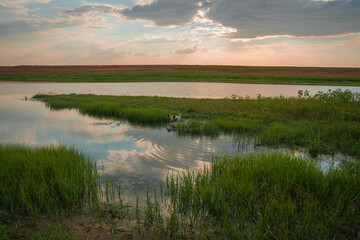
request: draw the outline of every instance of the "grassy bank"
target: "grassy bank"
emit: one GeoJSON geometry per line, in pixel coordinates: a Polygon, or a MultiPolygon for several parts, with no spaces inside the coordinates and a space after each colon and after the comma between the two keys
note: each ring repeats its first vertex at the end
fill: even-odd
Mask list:
{"type": "MultiPolygon", "coordinates": [[[[288,155],[275,153],[269,154],[251,155],[243,157],[223,157],[214,159],[210,168],[198,172],[190,171],[186,174],[169,177],[167,190],[171,200],[171,205],[169,212],[173,214],[171,220],[177,226],[196,226],[201,230],[197,233],[202,237],[213,239],[218,238],[227,239],[351,239],[359,236],[360,216],[360,165],[348,163],[324,173],[317,168],[314,163],[288,155]]],[[[181,233],[186,235],[189,231],[181,233]]]]}
{"type": "Polygon", "coordinates": [[[211,82],[234,83],[268,84],[292,84],[315,85],[360,85],[360,77],[345,77],[323,76],[271,75],[249,75],[233,74],[217,73],[195,72],[147,72],[143,73],[139,72],[136,73],[126,72],[124,73],[24,73],[0,74],[0,81],[14,81],[37,82],[211,82]]]}
{"type": "MultiPolygon", "coordinates": [[[[118,199],[119,189],[105,177],[100,177],[96,168],[95,162],[73,148],[69,148],[61,146],[53,147],[29,147],[14,145],[0,145],[0,240],[21,239],[35,239],[92,239],[101,235],[100,239],[110,239],[113,235],[109,228],[123,219],[126,207],[118,199]],[[89,231],[89,226],[98,230],[93,232],[89,231]]],[[[130,230],[125,228],[125,234],[116,235],[120,239],[129,239],[130,230]]]]}
{"type": "Polygon", "coordinates": [[[69,213],[90,203],[96,203],[98,200],[98,178],[97,171],[93,162],[76,150],[63,147],[49,147],[29,148],[20,146],[0,145],[0,210],[6,211],[13,215],[16,214],[35,215],[43,213],[69,213]]]}
{"type": "Polygon", "coordinates": [[[1,167],[0,172],[0,207],[0,239],[175,239],[356,239],[359,235],[360,227],[360,163],[346,162],[339,167],[323,172],[311,161],[280,153],[266,153],[237,157],[215,157],[210,167],[199,171],[189,171],[183,174],[169,176],[164,187],[157,191],[148,190],[146,204],[140,207],[138,200],[129,207],[124,205],[121,198],[114,200],[119,188],[106,180],[102,191],[99,186],[100,182],[91,162],[74,150],[61,147],[55,148],[30,148],[0,145],[0,154],[1,167]],[[84,204],[93,201],[99,202],[95,208],[83,209],[84,204]],[[70,216],[59,214],[61,212],[73,213],[70,216]],[[47,215],[37,214],[34,218],[32,213],[47,213],[47,215]],[[94,192],[101,198],[96,198],[94,192]]]}
{"type": "Polygon", "coordinates": [[[339,90],[331,92],[320,93],[311,98],[304,92],[299,92],[299,98],[287,98],[281,97],[271,98],[245,99],[234,96],[230,99],[198,99],[155,97],[108,96],[86,95],[37,95],[33,98],[43,99],[52,110],[71,108],[79,109],[81,113],[96,116],[101,116],[127,120],[131,123],[140,124],[165,125],[170,121],[165,117],[169,114],[176,114],[181,113],[185,121],[169,126],[180,134],[201,135],[215,136],[222,132],[251,135],[255,137],[259,144],[277,145],[282,144],[293,147],[299,146],[309,148],[310,152],[315,155],[319,153],[333,153],[338,151],[355,156],[360,156],[360,101],[360,96],[349,91],[343,92],[339,90]]]}

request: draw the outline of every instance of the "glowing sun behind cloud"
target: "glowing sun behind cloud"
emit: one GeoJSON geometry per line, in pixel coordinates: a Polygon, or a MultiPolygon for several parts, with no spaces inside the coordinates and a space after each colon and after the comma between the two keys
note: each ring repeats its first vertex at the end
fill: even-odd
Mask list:
{"type": "Polygon", "coordinates": [[[278,0],[274,1],[258,0],[141,0],[137,1],[127,0],[120,1],[112,0],[5,0],[0,3],[0,65],[39,64],[207,64],[329,66],[360,67],[360,37],[360,0],[315,1],[311,0],[278,0]]]}

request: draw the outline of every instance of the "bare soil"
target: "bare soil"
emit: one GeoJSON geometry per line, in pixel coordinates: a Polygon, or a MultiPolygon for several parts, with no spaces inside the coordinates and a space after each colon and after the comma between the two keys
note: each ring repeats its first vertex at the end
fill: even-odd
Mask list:
{"type": "MultiPolygon", "coordinates": [[[[135,220],[132,221],[128,219],[110,218],[107,216],[101,216],[90,214],[76,214],[66,217],[62,217],[40,216],[35,220],[29,217],[22,217],[17,223],[21,228],[17,231],[11,231],[10,234],[11,238],[24,239],[30,239],[34,238],[45,239],[51,239],[62,235],[65,236],[70,236],[75,239],[94,239],[98,240],[115,239],[139,239],[141,234],[136,229],[137,224],[135,220]]],[[[15,229],[12,225],[10,229],[15,229]]]]}
{"type": "Polygon", "coordinates": [[[280,67],[250,66],[237,66],[205,65],[72,65],[70,66],[0,66],[0,74],[23,73],[115,73],[144,72],[203,72],[227,74],[266,75],[292,75],[315,76],[328,76],[351,77],[360,77],[360,68],[339,68],[317,67],[280,67]]]}

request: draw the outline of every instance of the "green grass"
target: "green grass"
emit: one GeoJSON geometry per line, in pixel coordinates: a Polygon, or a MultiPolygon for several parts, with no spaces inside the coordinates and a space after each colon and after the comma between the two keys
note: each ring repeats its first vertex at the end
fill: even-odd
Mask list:
{"type": "Polygon", "coordinates": [[[244,134],[256,137],[257,143],[271,145],[284,145],[292,147],[306,147],[314,155],[321,153],[334,153],[338,151],[355,156],[360,156],[360,109],[359,94],[346,91],[337,90],[318,94],[313,97],[305,96],[301,94],[296,98],[288,98],[280,97],[270,98],[246,99],[235,97],[228,99],[192,99],[186,98],[111,96],[83,95],[37,95],[33,98],[44,99],[51,110],[68,109],[78,109],[81,113],[96,116],[127,120],[131,123],[138,124],[145,124],[165,126],[168,122],[167,115],[181,113],[185,121],[169,126],[181,135],[210,136],[216,136],[223,132],[234,134],[244,134]]]}
{"type": "Polygon", "coordinates": [[[94,162],[74,149],[62,147],[44,147],[32,148],[20,146],[4,145],[0,145],[0,209],[8,212],[11,214],[18,214],[33,215],[45,213],[69,213],[86,205],[98,202],[98,174],[94,162]]]}
{"type": "Polygon", "coordinates": [[[13,81],[36,82],[211,82],[234,83],[268,84],[294,84],[317,85],[360,85],[360,77],[341,77],[319,76],[297,76],[291,75],[287,76],[281,75],[251,75],[231,74],[187,72],[169,72],[162,73],[150,72],[148,73],[53,73],[11,74],[0,74],[0,81],[13,81]]]}
{"type": "MultiPolygon", "coordinates": [[[[168,177],[166,191],[171,200],[170,211],[174,214],[173,218],[187,220],[181,220],[182,224],[192,224],[200,229],[200,235],[210,238],[233,239],[347,239],[357,238],[360,226],[360,164],[346,163],[337,168],[331,168],[328,172],[324,173],[316,167],[315,163],[288,155],[276,153],[268,154],[262,154],[239,157],[215,157],[210,168],[199,171],[189,171],[185,174],[168,177]]],[[[178,227],[182,225],[178,223],[178,227]]]]}
{"type": "MultiPolygon", "coordinates": [[[[89,220],[83,222],[93,224],[84,226],[80,223],[74,227],[99,228],[104,236],[125,236],[116,230],[119,224],[136,224],[131,231],[131,236],[136,239],[335,239],[356,239],[360,230],[360,162],[345,162],[336,168],[330,168],[325,172],[321,171],[315,162],[281,153],[267,153],[230,157],[226,156],[213,158],[211,166],[202,170],[190,170],[182,174],[168,176],[165,187],[157,191],[147,191],[147,198],[144,206],[139,207],[139,199],[130,207],[124,205],[120,193],[120,187],[103,177],[102,187],[93,162],[75,150],[62,147],[45,147],[31,148],[20,146],[0,145],[0,239],[81,239],[76,231],[72,231],[62,223],[60,215],[52,213],[73,213],[82,210],[92,202],[98,203],[94,209],[88,213],[89,220]],[[24,215],[51,214],[51,224],[37,225],[36,229],[29,229],[38,218],[32,218],[30,226],[24,215]],[[95,216],[97,221],[91,220],[95,216]]],[[[48,222],[43,218],[42,223],[48,222]]]]}

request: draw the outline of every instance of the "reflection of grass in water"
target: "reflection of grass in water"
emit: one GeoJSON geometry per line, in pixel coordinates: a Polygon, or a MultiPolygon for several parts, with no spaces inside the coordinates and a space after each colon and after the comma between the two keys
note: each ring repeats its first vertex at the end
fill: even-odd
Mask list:
{"type": "Polygon", "coordinates": [[[243,83],[262,84],[266,83],[281,84],[299,84],[334,85],[360,85],[360,77],[307,76],[285,75],[252,75],[230,74],[213,73],[185,72],[165,72],[161,73],[151,72],[147,73],[40,73],[42,74],[36,73],[27,74],[23,73],[13,74],[0,74],[0,81],[18,81],[41,82],[211,82],[234,83],[243,83]]]}
{"type": "Polygon", "coordinates": [[[163,125],[168,122],[167,115],[181,113],[185,121],[172,125],[171,129],[176,130],[180,135],[209,136],[217,136],[220,132],[252,135],[256,137],[258,143],[274,145],[283,144],[290,146],[300,146],[309,148],[310,152],[315,155],[321,153],[333,153],[337,151],[356,156],[360,156],[360,124],[360,104],[358,94],[347,91],[336,90],[328,93],[319,93],[313,97],[308,97],[306,92],[299,91],[299,96],[295,98],[289,98],[279,97],[271,98],[245,99],[234,96],[230,99],[200,99],[153,97],[108,96],[86,95],[36,95],[35,98],[45,99],[47,105],[52,109],[58,109],[73,108],[78,109],[82,113],[90,115],[126,119],[131,123],[138,124],[163,125]]]}

